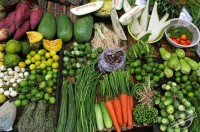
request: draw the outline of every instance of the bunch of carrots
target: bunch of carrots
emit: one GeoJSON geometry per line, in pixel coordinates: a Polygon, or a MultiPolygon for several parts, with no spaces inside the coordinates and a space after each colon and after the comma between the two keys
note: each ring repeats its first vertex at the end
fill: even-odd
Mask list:
{"type": "Polygon", "coordinates": [[[123,126],[124,127],[128,127],[128,129],[131,129],[133,125],[133,118],[132,114],[134,107],[134,100],[133,96],[129,95],[130,92],[129,92],[132,85],[130,78],[130,75],[128,71],[118,71],[114,72],[109,75],[104,75],[102,80],[100,82],[100,93],[101,97],[105,97],[105,96],[109,97],[109,99],[107,98],[105,102],[105,105],[108,112],[112,120],[112,122],[117,132],[120,132],[123,126]]]}

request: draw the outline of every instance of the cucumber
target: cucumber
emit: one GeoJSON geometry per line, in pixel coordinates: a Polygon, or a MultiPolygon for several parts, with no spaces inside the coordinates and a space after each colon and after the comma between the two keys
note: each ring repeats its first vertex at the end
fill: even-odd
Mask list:
{"type": "Polygon", "coordinates": [[[49,12],[44,12],[40,22],[38,26],[38,32],[42,33],[43,37],[50,40],[53,39],[54,39],[54,38],[56,34],[56,22],[55,18],[53,14],[49,12]]]}
{"type": "Polygon", "coordinates": [[[95,109],[96,121],[97,125],[97,129],[100,131],[102,131],[104,128],[103,118],[101,108],[99,104],[96,104],[94,105],[95,109]]]}
{"type": "Polygon", "coordinates": [[[63,14],[59,16],[56,18],[57,32],[57,34],[58,38],[62,39],[65,43],[66,42],[70,40],[71,40],[71,39],[73,35],[73,26],[71,20],[69,16],[65,14],[63,14]]]}
{"type": "Polygon", "coordinates": [[[67,117],[67,95],[68,85],[67,81],[64,81],[62,86],[61,95],[61,101],[59,115],[58,123],[57,127],[56,132],[65,132],[65,127],[67,120],[66,121],[67,117]]]}
{"type": "Polygon", "coordinates": [[[101,101],[100,104],[103,116],[103,120],[105,125],[105,127],[109,129],[110,128],[112,128],[112,121],[110,116],[105,106],[105,102],[103,101],[101,101]]]}
{"type": "Polygon", "coordinates": [[[69,99],[68,114],[67,120],[66,124],[67,123],[65,128],[65,132],[73,132],[75,128],[76,120],[76,113],[75,100],[74,93],[72,85],[72,83],[69,83],[69,88],[68,93],[69,99]]]}

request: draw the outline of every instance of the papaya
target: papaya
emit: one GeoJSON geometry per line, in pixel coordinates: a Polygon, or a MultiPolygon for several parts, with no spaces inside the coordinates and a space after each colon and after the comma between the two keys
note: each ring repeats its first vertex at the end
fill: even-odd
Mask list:
{"type": "Polygon", "coordinates": [[[54,51],[57,52],[61,50],[63,42],[62,43],[62,39],[50,40],[43,39],[43,46],[46,50],[50,51],[54,51]]]}
{"type": "Polygon", "coordinates": [[[37,31],[41,33],[42,34],[44,38],[49,39],[49,40],[54,39],[54,38],[56,35],[56,22],[55,18],[53,14],[49,12],[44,12],[40,22],[38,26],[38,27],[37,31]]]}
{"type": "Polygon", "coordinates": [[[80,43],[85,43],[89,41],[92,37],[92,31],[94,23],[94,21],[93,17],[89,14],[89,15],[82,16],[77,19],[74,24],[74,36],[77,42],[80,43]]]}
{"type": "Polygon", "coordinates": [[[39,32],[33,31],[30,31],[26,32],[26,33],[30,43],[32,44],[38,42],[39,42],[43,39],[43,35],[39,32]]]}
{"type": "Polygon", "coordinates": [[[73,25],[69,16],[65,14],[63,14],[61,15],[56,18],[57,30],[57,34],[58,38],[63,40],[63,42],[67,42],[67,41],[71,40],[71,39],[73,35],[73,25]]]}

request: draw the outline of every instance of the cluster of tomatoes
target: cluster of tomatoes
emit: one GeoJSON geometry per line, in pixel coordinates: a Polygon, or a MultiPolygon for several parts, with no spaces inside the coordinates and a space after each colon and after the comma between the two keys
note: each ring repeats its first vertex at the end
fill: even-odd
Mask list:
{"type": "Polygon", "coordinates": [[[170,38],[172,41],[178,44],[183,45],[190,45],[191,44],[191,40],[184,34],[183,33],[180,37],[172,36],[170,38]]]}

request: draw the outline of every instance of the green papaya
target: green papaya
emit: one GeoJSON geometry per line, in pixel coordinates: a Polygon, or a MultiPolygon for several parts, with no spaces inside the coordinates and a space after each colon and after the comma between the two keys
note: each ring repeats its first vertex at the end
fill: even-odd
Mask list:
{"type": "Polygon", "coordinates": [[[170,59],[168,61],[167,66],[172,69],[176,71],[180,70],[181,66],[180,68],[180,63],[178,58],[176,54],[174,53],[172,53],[170,59]]]}
{"type": "Polygon", "coordinates": [[[183,59],[181,59],[179,60],[181,65],[181,69],[180,69],[183,74],[187,74],[188,75],[190,73],[191,69],[190,65],[183,59]]]}
{"type": "Polygon", "coordinates": [[[56,22],[55,18],[53,14],[49,12],[44,12],[40,22],[38,26],[38,32],[40,32],[44,37],[45,38],[50,40],[55,38],[56,34],[56,22]]]}
{"type": "Polygon", "coordinates": [[[58,38],[63,40],[63,42],[67,42],[67,41],[71,40],[71,39],[73,35],[73,25],[71,20],[69,16],[65,14],[63,14],[59,16],[56,18],[57,32],[57,34],[58,38]]]}
{"type": "Polygon", "coordinates": [[[184,59],[190,66],[192,70],[198,70],[199,68],[199,67],[198,63],[194,60],[188,57],[185,57],[184,59]]]}
{"type": "Polygon", "coordinates": [[[84,15],[86,16],[82,16],[77,19],[74,24],[74,36],[77,42],[80,43],[85,43],[89,41],[92,37],[92,32],[94,21],[92,16],[90,15],[84,15]]]}
{"type": "Polygon", "coordinates": [[[165,61],[170,59],[171,55],[172,54],[163,48],[159,48],[159,51],[162,59],[165,60],[165,61]]]}

